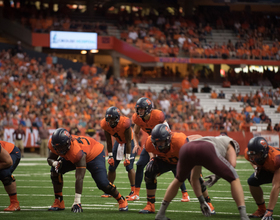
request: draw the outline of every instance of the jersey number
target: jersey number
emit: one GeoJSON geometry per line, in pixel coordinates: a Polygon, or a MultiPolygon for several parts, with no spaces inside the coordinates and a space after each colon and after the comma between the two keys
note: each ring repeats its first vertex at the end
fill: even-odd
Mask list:
{"type": "Polygon", "coordinates": [[[151,134],[152,129],[148,128],[146,128],[146,131],[150,136],[151,134]]]}
{"type": "Polygon", "coordinates": [[[78,142],[78,143],[83,144],[85,143],[81,140],[83,139],[86,140],[87,144],[90,145],[89,141],[87,141],[89,140],[83,137],[80,137],[76,139],[78,142]]]}
{"type": "Polygon", "coordinates": [[[115,133],[113,136],[116,138],[117,138],[121,141],[122,141],[121,137],[117,134],[119,133],[115,133]]]}

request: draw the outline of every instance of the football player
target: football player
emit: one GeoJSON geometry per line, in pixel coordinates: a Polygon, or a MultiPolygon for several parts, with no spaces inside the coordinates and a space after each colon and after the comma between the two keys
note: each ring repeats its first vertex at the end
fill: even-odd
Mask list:
{"type": "MultiPolygon", "coordinates": [[[[158,124],[164,123],[168,126],[167,122],[166,122],[164,113],[161,111],[156,109],[152,109],[152,101],[145,97],[141,97],[136,103],[135,107],[136,113],[133,114],[132,119],[134,126],[134,142],[135,146],[133,152],[136,153],[141,147],[139,144],[139,134],[141,129],[149,135],[150,135],[153,128],[158,124]]],[[[144,169],[150,160],[150,154],[146,151],[144,146],[141,152],[140,157],[137,163],[136,175],[135,184],[135,189],[134,193],[128,196],[127,199],[129,201],[139,200],[139,195],[141,184],[143,179],[143,175],[144,169]]],[[[184,182],[181,187],[182,195],[181,202],[186,202],[190,201],[189,196],[186,189],[184,182]]]]}
{"type": "MultiPolygon", "coordinates": [[[[192,135],[188,137],[185,134],[177,132],[172,132],[166,124],[157,124],[153,129],[151,134],[148,138],[145,145],[146,151],[153,155],[151,159],[146,168],[145,177],[147,196],[147,204],[144,209],[139,211],[139,213],[147,214],[150,213],[155,213],[155,196],[157,185],[157,181],[156,177],[166,172],[171,171],[176,174],[176,168],[179,156],[179,151],[182,146],[187,142],[202,137],[199,135],[192,135]]],[[[203,194],[212,210],[211,209],[212,214],[215,214],[214,208],[211,203],[209,198],[208,193],[201,177],[199,177],[201,186],[203,194]]]]}
{"type": "Polygon", "coordinates": [[[92,177],[96,183],[97,187],[104,192],[114,197],[119,202],[119,211],[127,211],[128,207],[127,200],[120,194],[116,188],[117,187],[108,181],[106,171],[104,146],[92,138],[84,136],[71,135],[65,128],[59,128],[54,131],[51,137],[48,144],[50,151],[47,159],[48,163],[51,167],[51,178],[55,195],[55,200],[52,206],[47,210],[52,211],[57,211],[64,210],[65,208],[62,192],[63,186],[63,174],[70,171],[75,170],[75,175],[76,179],[75,186],[75,198],[71,210],[73,212],[82,212],[83,210],[81,204],[81,197],[83,186],[83,181],[86,169],[90,172],[92,177]]]}
{"type": "Polygon", "coordinates": [[[272,213],[273,215],[273,210],[277,202],[279,194],[280,184],[280,153],[279,149],[269,146],[265,138],[261,137],[254,137],[249,141],[248,146],[245,151],[245,158],[250,161],[255,171],[248,179],[249,188],[252,195],[258,207],[258,209],[252,214],[248,216],[251,218],[262,218],[262,220],[273,220],[272,213]],[[266,207],[262,189],[260,185],[268,183],[272,183],[272,189],[270,195],[268,206],[266,207]]]}
{"type": "Polygon", "coordinates": [[[242,186],[239,178],[234,168],[236,165],[236,158],[240,151],[239,144],[231,138],[227,136],[220,136],[216,137],[206,136],[186,143],[182,146],[179,152],[179,158],[177,166],[177,172],[176,177],[168,187],[160,208],[155,219],[160,220],[164,220],[169,219],[165,216],[165,212],[169,204],[176,195],[179,187],[186,178],[188,178],[191,171],[191,183],[195,194],[199,200],[202,213],[206,216],[211,216],[211,209],[202,194],[199,178],[201,173],[202,166],[214,173],[213,177],[208,181],[204,183],[207,185],[214,185],[220,177],[228,181],[231,185],[232,196],[236,203],[240,214],[241,220],[249,220],[248,216],[247,216],[242,186]]]}
{"type": "Polygon", "coordinates": [[[0,141],[0,179],[2,182],[4,186],[5,190],[9,196],[10,200],[10,204],[9,207],[5,208],[4,211],[19,211],[20,207],[19,202],[17,198],[17,192],[15,179],[12,174],[14,170],[15,170],[19,163],[21,158],[21,153],[18,147],[11,143],[3,141],[0,141]]]}
{"type": "MultiPolygon", "coordinates": [[[[129,182],[130,180],[131,192],[135,191],[134,190],[135,184],[135,170],[133,169],[135,153],[132,153],[134,147],[133,134],[131,126],[131,122],[129,118],[122,116],[118,108],[113,106],[106,110],[105,118],[101,122],[101,127],[104,131],[107,145],[108,155],[109,159],[108,160],[109,165],[108,178],[111,183],[113,183],[116,177],[116,170],[118,166],[124,155],[125,155],[124,165],[128,174],[129,182]],[[112,135],[116,140],[112,150],[112,135]]],[[[105,193],[102,197],[109,197],[105,193]]]]}

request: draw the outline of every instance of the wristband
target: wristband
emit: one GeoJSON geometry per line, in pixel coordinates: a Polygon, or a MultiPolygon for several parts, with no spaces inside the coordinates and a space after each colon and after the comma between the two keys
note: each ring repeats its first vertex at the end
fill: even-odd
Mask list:
{"type": "Polygon", "coordinates": [[[75,193],[74,205],[75,204],[80,204],[81,202],[81,194],[77,193],[75,193]]]}
{"type": "Polygon", "coordinates": [[[112,152],[108,152],[108,156],[111,157],[113,156],[113,153],[112,152]]]}
{"type": "Polygon", "coordinates": [[[130,160],[130,154],[126,154],[126,159],[130,160]]]}
{"type": "Polygon", "coordinates": [[[58,161],[54,161],[52,164],[53,167],[56,167],[58,165],[58,161]]]}

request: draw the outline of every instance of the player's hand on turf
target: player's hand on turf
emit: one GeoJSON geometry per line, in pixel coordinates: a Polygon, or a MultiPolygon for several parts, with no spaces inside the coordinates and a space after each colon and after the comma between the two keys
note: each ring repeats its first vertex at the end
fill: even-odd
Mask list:
{"type": "Polygon", "coordinates": [[[265,214],[262,219],[263,220],[274,220],[272,216],[273,214],[273,212],[269,210],[266,210],[265,214]]]}
{"type": "Polygon", "coordinates": [[[71,211],[75,213],[82,212],[83,212],[83,210],[80,202],[79,204],[73,204],[71,210],[71,211]]]}
{"type": "Polygon", "coordinates": [[[220,178],[220,177],[214,174],[208,176],[206,176],[205,179],[209,179],[205,181],[204,184],[209,187],[213,186],[220,178]]]}
{"type": "Polygon", "coordinates": [[[208,217],[211,216],[211,209],[205,200],[204,202],[200,203],[200,207],[202,212],[204,216],[208,217]]]}
{"type": "Polygon", "coordinates": [[[113,156],[109,156],[108,163],[112,166],[114,166],[114,160],[113,156]]]}

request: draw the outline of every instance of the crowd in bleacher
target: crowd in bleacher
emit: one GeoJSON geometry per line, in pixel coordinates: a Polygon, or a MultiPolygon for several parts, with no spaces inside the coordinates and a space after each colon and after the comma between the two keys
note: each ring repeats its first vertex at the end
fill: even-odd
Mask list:
{"type": "MultiPolygon", "coordinates": [[[[20,123],[28,127],[34,126],[39,127],[44,123],[53,128],[62,127],[75,127],[87,129],[89,126],[94,127],[95,131],[100,131],[99,121],[104,117],[105,110],[110,106],[117,106],[125,116],[131,117],[134,112],[135,103],[139,98],[144,96],[151,99],[155,108],[163,110],[166,115],[167,120],[173,130],[179,130],[183,131],[194,130],[220,130],[233,131],[248,130],[252,119],[248,120],[246,109],[239,113],[234,109],[227,110],[223,109],[217,109],[214,111],[205,112],[200,107],[199,99],[193,94],[181,88],[177,92],[174,88],[164,90],[158,93],[150,89],[145,90],[141,90],[135,85],[127,81],[125,77],[118,79],[114,78],[110,68],[104,69],[99,73],[96,66],[88,66],[86,63],[81,69],[80,73],[74,74],[71,69],[66,70],[60,65],[49,65],[45,63],[41,63],[37,60],[29,57],[24,53],[24,57],[16,55],[12,56],[11,51],[2,51],[0,54],[0,81],[1,85],[0,90],[0,126],[16,126],[20,123]]],[[[259,91],[259,93],[266,94],[270,91],[259,91]]],[[[278,93],[269,94],[274,97],[278,93]]]]}
{"type": "MultiPolygon", "coordinates": [[[[144,15],[141,10],[129,12],[125,10],[119,10],[117,14],[109,14],[109,10],[103,13],[104,18],[116,19],[110,24],[115,26],[117,20],[117,26],[121,32],[121,39],[126,41],[147,52],[155,56],[170,57],[185,56],[199,58],[221,58],[225,59],[229,58],[271,60],[280,60],[280,48],[278,40],[280,36],[280,25],[276,14],[245,11],[238,12],[236,11],[202,10],[197,9],[192,16],[175,16],[171,14],[156,14],[152,9],[149,14],[144,15]],[[234,31],[240,40],[233,45],[232,40],[227,39],[219,44],[206,40],[207,36],[212,36],[212,29],[230,29],[234,31]],[[271,40],[271,44],[264,43],[264,40],[271,40]]],[[[55,13],[50,8],[42,8],[39,10],[33,5],[17,8],[10,8],[5,15],[10,19],[16,19],[23,25],[29,28],[34,32],[48,32],[51,30],[96,32],[100,35],[108,35],[108,23],[104,22],[86,20],[72,19],[71,16],[77,14],[82,14],[78,9],[72,10],[66,6],[62,7],[55,13]]]]}

